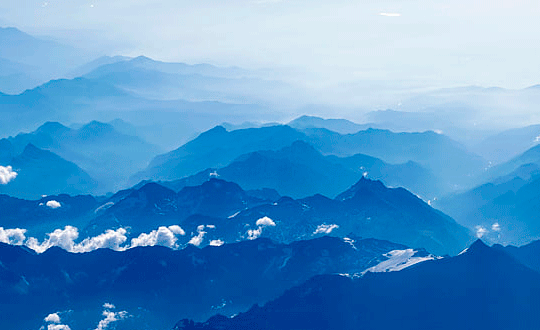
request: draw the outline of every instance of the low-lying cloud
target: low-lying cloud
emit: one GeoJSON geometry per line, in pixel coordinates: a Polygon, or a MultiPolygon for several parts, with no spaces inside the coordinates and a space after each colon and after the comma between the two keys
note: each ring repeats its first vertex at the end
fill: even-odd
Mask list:
{"type": "Polygon", "coordinates": [[[264,216],[256,221],[257,229],[250,229],[246,232],[248,240],[252,240],[256,239],[261,236],[264,228],[267,227],[275,227],[276,223],[270,218],[266,216],[264,216]]]}
{"type": "Polygon", "coordinates": [[[16,178],[18,174],[14,171],[13,170],[11,166],[0,166],[0,184],[5,185],[12,181],[16,178]]]}
{"type": "Polygon", "coordinates": [[[114,309],[116,308],[113,304],[107,303],[106,302],[103,306],[104,310],[102,314],[104,318],[103,319],[99,321],[98,326],[94,329],[97,330],[104,330],[108,329],[111,324],[125,319],[128,317],[128,313],[125,311],[115,312],[114,309]]]}
{"type": "Polygon", "coordinates": [[[52,209],[56,209],[61,207],[62,206],[61,203],[55,200],[51,200],[47,201],[45,205],[50,208],[52,209]]]}
{"type": "Polygon", "coordinates": [[[5,229],[2,227],[0,227],[0,242],[3,243],[13,245],[22,245],[24,242],[26,238],[25,233],[26,235],[26,229],[14,228],[16,229],[5,229]]]}
{"type": "Polygon", "coordinates": [[[69,326],[65,324],[61,324],[62,322],[59,313],[52,313],[50,314],[44,318],[44,322],[47,323],[47,330],[71,330],[69,326]]]}
{"type": "Polygon", "coordinates": [[[59,247],[69,252],[76,253],[85,253],[104,248],[120,251],[139,246],[153,246],[158,245],[173,248],[178,248],[177,237],[185,235],[185,231],[178,225],[166,227],[163,226],[148,233],[142,233],[137,237],[132,239],[130,244],[124,244],[128,241],[127,230],[123,228],[119,228],[115,230],[110,229],[99,235],[85,238],[78,243],[79,233],[78,228],[71,226],[67,226],[62,229],[57,229],[46,235],[46,239],[40,242],[36,237],[26,237],[27,230],[19,228],[11,229],[5,229],[0,226],[0,242],[12,245],[24,245],[38,253],[42,253],[52,247],[59,247]]]}
{"type": "Polygon", "coordinates": [[[131,241],[131,247],[142,246],[153,246],[158,245],[167,247],[172,248],[178,248],[177,242],[178,238],[175,236],[178,235],[182,236],[185,235],[185,232],[180,226],[174,225],[167,227],[161,226],[156,230],[154,230],[148,234],[144,233],[140,234],[137,238],[133,238],[131,241]]]}
{"type": "Polygon", "coordinates": [[[202,244],[206,231],[204,231],[205,227],[205,225],[199,225],[197,228],[197,235],[192,237],[188,243],[189,244],[191,244],[195,246],[199,246],[202,244]]]}

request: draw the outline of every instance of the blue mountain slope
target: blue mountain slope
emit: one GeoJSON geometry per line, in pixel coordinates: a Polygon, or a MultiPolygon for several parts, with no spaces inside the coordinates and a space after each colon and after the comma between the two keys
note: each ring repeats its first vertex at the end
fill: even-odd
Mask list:
{"type": "Polygon", "coordinates": [[[204,323],[196,323],[184,319],[176,325],[175,330],[248,329],[384,329],[413,329],[417,330],[466,328],[471,329],[532,329],[539,326],[535,311],[540,307],[540,275],[519,263],[509,256],[478,241],[471,246],[467,252],[457,257],[422,263],[399,272],[367,275],[359,279],[336,276],[320,276],[288,291],[281,297],[260,307],[255,306],[248,311],[233,318],[217,316],[204,323]]]}
{"type": "Polygon", "coordinates": [[[100,319],[101,305],[105,302],[112,303],[129,312],[132,317],[126,321],[118,323],[118,329],[162,329],[171,328],[179,317],[192,317],[203,320],[217,311],[231,315],[246,309],[256,303],[261,303],[279,296],[286,290],[318,274],[349,273],[360,272],[386,258],[382,255],[392,250],[407,248],[401,245],[384,241],[370,240],[359,240],[353,246],[337,238],[324,237],[313,240],[296,242],[288,245],[278,244],[266,239],[200,249],[192,246],[176,251],[161,247],[145,247],[119,252],[104,249],[82,254],[72,254],[55,247],[39,255],[20,247],[11,246],[0,243],[0,328],[18,330],[39,328],[44,317],[53,312],[68,310],[73,310],[66,319],[73,330],[86,329],[100,319]]]}
{"type": "Polygon", "coordinates": [[[159,148],[148,143],[138,137],[121,133],[110,124],[93,121],[77,129],[71,129],[56,122],[47,122],[31,133],[22,133],[8,139],[12,144],[17,152],[21,152],[27,144],[31,143],[40,148],[50,150],[67,160],[75,163],[99,181],[100,186],[96,192],[103,193],[116,190],[122,186],[131,174],[145,167],[152,157],[159,153],[159,148]]]}
{"type": "Polygon", "coordinates": [[[180,225],[187,232],[192,234],[181,239],[181,243],[187,243],[191,237],[197,235],[199,226],[214,225],[212,229],[206,230],[202,245],[218,239],[227,242],[252,239],[261,236],[284,242],[290,242],[300,239],[307,239],[325,234],[344,237],[352,233],[357,236],[385,239],[415,247],[423,247],[439,255],[456,254],[464,248],[471,238],[469,232],[449,217],[431,207],[405,189],[388,189],[380,182],[362,178],[358,183],[335,199],[330,199],[321,195],[296,200],[289,197],[283,197],[276,201],[256,198],[244,191],[236,184],[213,178],[200,186],[183,188],[179,193],[154,183],[149,183],[140,188],[120,193],[108,200],[115,205],[96,216],[86,230],[94,236],[110,228],[129,227],[134,233],[151,231],[158,225],[180,225]],[[266,217],[270,218],[273,223],[267,221],[263,226],[256,222],[266,217]]]}
{"type": "Polygon", "coordinates": [[[5,185],[0,185],[0,193],[22,198],[33,199],[37,199],[44,195],[53,195],[63,193],[76,195],[77,194],[83,194],[93,190],[97,187],[97,182],[89,176],[86,172],[76,165],[49,151],[43,150],[38,148],[32,144],[28,144],[20,154],[12,158],[8,163],[18,175],[14,180],[5,185]]]}

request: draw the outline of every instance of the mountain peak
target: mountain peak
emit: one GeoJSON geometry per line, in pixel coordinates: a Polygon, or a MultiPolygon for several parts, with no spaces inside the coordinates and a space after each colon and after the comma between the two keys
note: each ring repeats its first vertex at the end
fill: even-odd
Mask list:
{"type": "Polygon", "coordinates": [[[473,244],[471,244],[466,253],[470,253],[474,254],[481,253],[485,253],[485,252],[490,250],[491,248],[484,243],[481,239],[477,239],[473,244]]]}
{"type": "Polygon", "coordinates": [[[388,189],[380,180],[373,180],[369,179],[364,176],[362,176],[360,180],[346,191],[337,196],[335,200],[344,200],[349,199],[355,196],[360,192],[368,190],[371,191],[379,191],[383,190],[388,189]]]}
{"type": "Polygon", "coordinates": [[[70,130],[69,128],[65,126],[58,122],[53,122],[50,121],[46,122],[42,125],[36,130],[36,133],[43,133],[51,135],[58,133],[62,133],[70,130]]]}

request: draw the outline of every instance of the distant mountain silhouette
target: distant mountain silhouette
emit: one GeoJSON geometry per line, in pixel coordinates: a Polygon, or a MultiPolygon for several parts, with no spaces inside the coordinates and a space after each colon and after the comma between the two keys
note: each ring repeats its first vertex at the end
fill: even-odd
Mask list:
{"type": "MultiPolygon", "coordinates": [[[[344,135],[324,129],[316,128],[306,129],[301,132],[286,126],[279,126],[244,129],[228,132],[222,126],[217,126],[175,150],[155,158],[147,169],[131,178],[135,182],[146,179],[167,181],[184,178],[209,168],[217,169],[225,167],[242,155],[257,152],[250,157],[258,157],[261,163],[261,151],[276,151],[286,147],[298,140],[307,142],[324,155],[333,155],[345,157],[361,154],[378,158],[383,161],[392,164],[408,163],[406,169],[397,166],[390,171],[391,166],[374,167],[374,178],[389,179],[388,184],[402,184],[411,189],[417,188],[417,193],[428,194],[434,197],[445,192],[454,191],[469,184],[471,175],[479,172],[483,164],[480,158],[466,151],[462,146],[445,136],[431,132],[419,133],[394,133],[389,131],[370,129],[353,134],[344,135]],[[421,170],[421,166],[427,169],[431,174],[421,170]],[[377,176],[378,171],[387,173],[377,176]]],[[[356,156],[342,162],[345,166],[352,167],[359,172],[356,162],[362,163],[361,156],[356,156]]],[[[284,164],[274,164],[273,166],[291,166],[284,164]]],[[[334,163],[342,161],[333,158],[334,163]]],[[[241,159],[246,164],[246,156],[241,159]]]]}
{"type": "Polygon", "coordinates": [[[540,149],[534,147],[521,156],[509,162],[494,168],[500,174],[506,173],[503,177],[498,177],[487,183],[470,190],[445,197],[437,201],[433,205],[455,218],[459,223],[476,230],[481,229],[487,240],[497,243],[508,244],[525,244],[533,240],[540,239],[540,228],[538,211],[540,194],[540,156],[537,163],[528,163],[528,161],[534,161],[535,155],[540,149]],[[525,164],[514,169],[519,164],[525,164]]]}
{"type": "Polygon", "coordinates": [[[0,27],[0,43],[3,47],[0,50],[0,75],[4,78],[0,85],[0,90],[9,93],[20,93],[27,89],[33,88],[38,85],[52,79],[56,79],[63,76],[66,72],[87,61],[92,59],[93,55],[87,51],[84,52],[69,46],[53,41],[37,38],[21,31],[17,28],[9,27],[4,28],[0,27]],[[7,78],[7,82],[3,80],[7,78]]]}
{"type": "Polygon", "coordinates": [[[218,126],[201,134],[196,138],[177,149],[165,154],[158,156],[152,161],[147,169],[134,177],[135,182],[142,179],[165,180],[179,179],[209,168],[216,168],[228,165],[232,161],[243,154],[260,150],[275,150],[283,148],[304,137],[303,134],[287,126],[277,126],[254,129],[245,129],[228,132],[222,126],[218,126]]]}
{"type": "Polygon", "coordinates": [[[22,198],[31,199],[37,199],[44,195],[54,195],[64,193],[73,195],[86,193],[96,188],[97,184],[86,172],[76,165],[49,151],[40,149],[30,143],[24,149],[20,154],[13,157],[9,163],[18,175],[14,180],[5,185],[0,185],[0,193],[22,198]]]}
{"type": "Polygon", "coordinates": [[[324,156],[306,142],[296,141],[291,145],[276,151],[258,151],[240,156],[224,168],[207,170],[186,178],[171,182],[171,186],[178,185],[185,181],[207,180],[209,173],[214,173],[222,179],[238,183],[245,189],[257,189],[263,187],[273,188],[281,194],[297,198],[313,195],[318,193],[328,196],[333,197],[352,185],[365,175],[372,179],[379,179],[391,186],[403,186],[425,196],[432,196],[437,190],[434,176],[430,172],[413,162],[395,165],[388,164],[376,158],[360,154],[349,157],[324,156]]]}
{"type": "Polygon", "coordinates": [[[365,130],[373,126],[369,124],[361,125],[345,119],[326,119],[314,116],[305,115],[292,120],[287,125],[296,129],[302,130],[308,128],[323,128],[342,134],[353,134],[361,130],[365,130]]]}
{"type": "Polygon", "coordinates": [[[156,61],[144,56],[140,56],[135,58],[112,62],[98,67],[83,76],[87,78],[107,81],[117,87],[134,92],[143,97],[157,99],[183,99],[191,101],[217,101],[231,103],[251,103],[278,104],[285,100],[290,103],[300,99],[305,99],[305,92],[283,82],[269,79],[257,71],[250,71],[234,67],[222,68],[207,64],[190,65],[183,63],[169,63],[156,61]]]}
{"type": "Polygon", "coordinates": [[[8,139],[18,153],[29,143],[43,149],[47,149],[76,164],[86,171],[99,182],[100,186],[97,191],[88,191],[88,193],[104,193],[116,190],[122,186],[131,174],[145,167],[152,157],[159,153],[159,148],[148,143],[138,137],[124,134],[119,132],[110,124],[93,121],[77,129],[71,129],[56,122],[47,122],[31,133],[22,133],[8,139]]]}

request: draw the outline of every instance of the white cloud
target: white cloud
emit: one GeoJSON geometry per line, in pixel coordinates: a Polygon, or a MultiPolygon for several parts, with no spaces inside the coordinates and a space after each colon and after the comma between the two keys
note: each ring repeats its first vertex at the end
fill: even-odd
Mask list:
{"type": "Polygon", "coordinates": [[[22,229],[18,228],[14,229],[5,229],[2,227],[0,227],[0,242],[12,245],[22,245],[24,242],[26,238],[25,233],[26,233],[26,229],[22,229]]]}
{"type": "Polygon", "coordinates": [[[69,326],[64,324],[59,324],[61,323],[61,319],[58,313],[53,313],[48,315],[48,316],[44,318],[44,322],[49,323],[47,326],[47,330],[71,330],[69,326]]]}
{"type": "Polygon", "coordinates": [[[84,240],[79,243],[75,243],[75,242],[79,236],[78,229],[72,226],[67,226],[63,229],[57,229],[51,233],[47,234],[49,237],[40,243],[35,237],[29,237],[25,244],[28,247],[39,253],[41,253],[54,246],[60,247],[69,252],[76,253],[84,253],[96,250],[102,248],[107,248],[119,251],[126,249],[120,245],[125,243],[127,239],[125,229],[121,228],[114,230],[107,230],[106,232],[94,237],[85,238],[84,240]]]}
{"type": "Polygon", "coordinates": [[[177,248],[177,239],[176,235],[185,235],[184,230],[180,227],[176,225],[168,227],[161,226],[156,230],[154,230],[148,234],[144,233],[140,234],[137,238],[133,238],[131,241],[131,247],[142,246],[153,246],[158,245],[167,247],[172,248],[177,248]]]}
{"type": "Polygon", "coordinates": [[[46,206],[52,209],[56,209],[61,207],[62,206],[58,201],[54,200],[50,200],[46,202],[46,206]]]}
{"type": "Polygon", "coordinates": [[[201,245],[203,240],[206,233],[205,230],[204,232],[205,226],[203,225],[199,225],[197,228],[198,235],[192,237],[188,243],[189,244],[191,244],[195,246],[199,246],[201,245]]]}
{"type": "Polygon", "coordinates": [[[313,233],[313,235],[322,234],[329,234],[335,229],[339,228],[340,227],[336,224],[326,225],[328,224],[320,224],[313,233]]]}
{"type": "MultiPolygon", "coordinates": [[[[27,230],[18,228],[14,229],[5,229],[0,226],[0,242],[12,245],[24,245],[38,253],[42,253],[52,247],[56,246],[72,253],[84,253],[103,248],[107,248],[117,251],[123,251],[130,248],[140,246],[153,246],[158,245],[176,249],[179,247],[177,243],[177,236],[181,236],[185,235],[185,231],[177,225],[166,227],[162,226],[148,233],[142,233],[137,237],[132,239],[130,244],[125,245],[128,239],[126,229],[120,228],[113,230],[110,229],[99,235],[91,237],[88,237],[77,243],[79,236],[79,232],[77,228],[72,226],[67,226],[62,229],[57,229],[52,232],[47,234],[47,238],[41,242],[34,237],[26,237],[27,230]]],[[[199,235],[193,238],[201,242],[204,235],[204,225],[198,227],[199,235]]],[[[192,244],[197,242],[193,240],[192,244]]]]}
{"type": "Polygon", "coordinates": [[[262,227],[257,227],[259,228],[255,230],[251,229],[247,231],[248,239],[251,240],[257,239],[262,233],[262,227]]]}
{"type": "Polygon", "coordinates": [[[48,324],[47,329],[48,330],[71,330],[69,326],[68,325],[60,324],[48,324]]]}
{"type": "Polygon", "coordinates": [[[125,311],[116,312],[112,311],[115,307],[114,305],[109,303],[105,303],[103,306],[105,310],[104,310],[102,314],[104,317],[98,324],[98,325],[95,330],[104,330],[108,329],[109,325],[112,323],[122,320],[126,319],[128,316],[127,312],[125,311]]]}
{"type": "Polygon", "coordinates": [[[126,231],[124,228],[120,228],[116,230],[107,230],[106,232],[94,237],[86,238],[78,244],[74,245],[72,252],[82,253],[91,251],[102,248],[106,248],[114,250],[124,250],[121,246],[123,244],[127,241],[126,231]]]}
{"type": "Polygon", "coordinates": [[[178,235],[184,236],[185,234],[185,232],[180,226],[176,225],[171,225],[173,226],[169,226],[168,229],[175,234],[178,235]]]}
{"type": "Polygon", "coordinates": [[[492,228],[492,230],[497,232],[501,230],[500,224],[498,223],[494,223],[491,228],[492,228]]]}
{"type": "Polygon", "coordinates": [[[75,244],[75,240],[79,237],[78,228],[71,226],[67,226],[63,229],[57,229],[50,233],[46,235],[49,237],[40,244],[37,239],[32,237],[27,240],[26,245],[37,252],[41,253],[45,251],[51,247],[56,246],[60,247],[67,251],[73,251],[75,244]]]}
{"type": "Polygon", "coordinates": [[[108,309],[114,309],[116,308],[114,304],[108,303],[104,303],[103,306],[103,308],[108,309]]]}
{"type": "Polygon", "coordinates": [[[399,17],[402,15],[399,13],[389,13],[383,12],[378,14],[381,16],[388,17],[399,17]]]}
{"type": "Polygon", "coordinates": [[[218,240],[214,240],[210,241],[209,245],[212,246],[222,246],[224,243],[225,242],[219,239],[218,240]]]}
{"type": "Polygon", "coordinates": [[[481,238],[486,234],[488,233],[488,230],[485,228],[481,226],[477,226],[475,227],[476,231],[476,236],[477,238],[481,238]]]}
{"type": "Polygon", "coordinates": [[[16,178],[18,174],[14,171],[13,171],[11,166],[3,167],[5,166],[0,166],[0,184],[5,185],[7,184],[16,178]]]}
{"type": "Polygon", "coordinates": [[[44,321],[48,323],[59,323],[61,322],[60,315],[59,317],[58,313],[53,313],[51,314],[50,314],[46,317],[45,317],[44,321]]]}
{"type": "Polygon", "coordinates": [[[256,221],[256,225],[259,226],[263,227],[270,226],[276,226],[275,222],[271,219],[269,217],[265,216],[266,217],[261,218],[256,221]]]}

